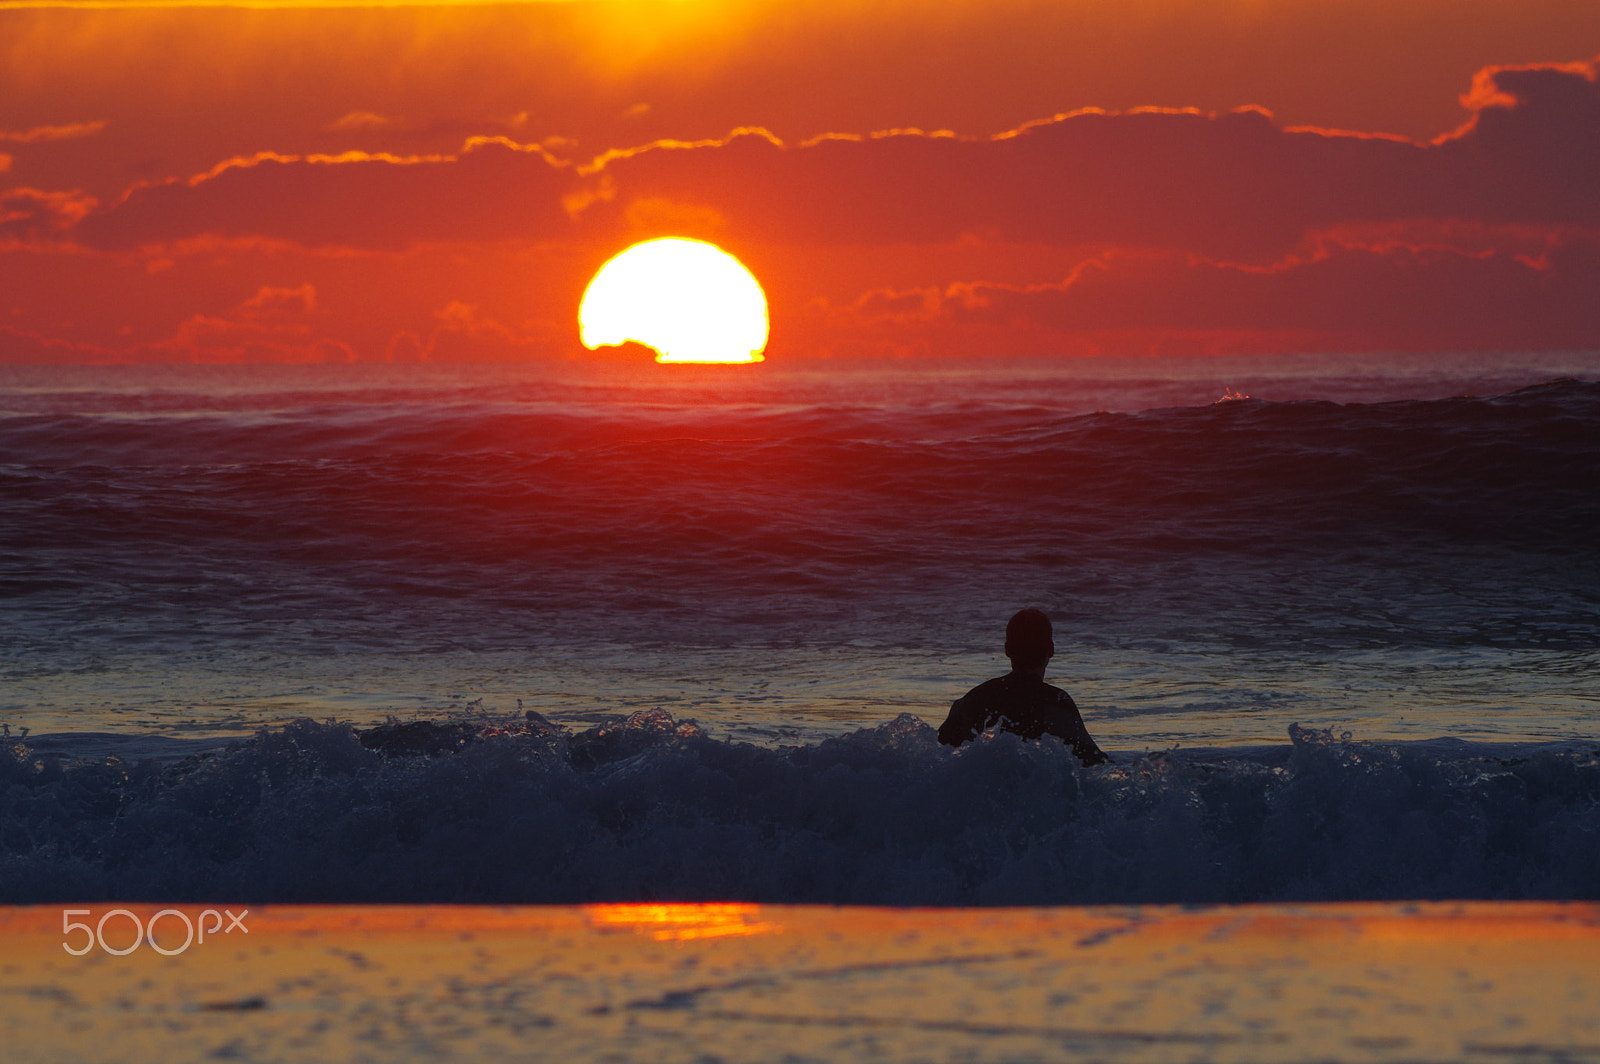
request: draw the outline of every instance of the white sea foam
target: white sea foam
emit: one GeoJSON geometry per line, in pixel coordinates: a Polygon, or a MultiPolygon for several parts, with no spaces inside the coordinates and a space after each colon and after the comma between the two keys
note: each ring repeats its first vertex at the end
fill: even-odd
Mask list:
{"type": "Polygon", "coordinates": [[[906,905],[995,905],[1429,898],[1600,898],[1600,744],[1367,743],[1299,728],[1286,746],[1168,753],[1086,770],[1060,743],[994,735],[955,751],[937,745],[931,727],[909,716],[819,743],[782,750],[721,741],[655,710],[574,732],[535,718],[469,727],[459,722],[360,734],[346,725],[295,722],[213,755],[173,763],[55,762],[14,743],[0,762],[0,901],[15,903],[97,899],[556,903],[609,900],[735,900],[906,905]]]}

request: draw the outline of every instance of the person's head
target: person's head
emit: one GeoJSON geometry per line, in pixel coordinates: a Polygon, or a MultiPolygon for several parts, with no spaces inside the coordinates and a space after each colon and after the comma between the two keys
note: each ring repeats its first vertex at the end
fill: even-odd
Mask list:
{"type": "Polygon", "coordinates": [[[1042,670],[1054,653],[1052,626],[1047,616],[1040,610],[1033,608],[1026,608],[1013,615],[1007,625],[1004,651],[1015,669],[1025,671],[1042,670]]]}

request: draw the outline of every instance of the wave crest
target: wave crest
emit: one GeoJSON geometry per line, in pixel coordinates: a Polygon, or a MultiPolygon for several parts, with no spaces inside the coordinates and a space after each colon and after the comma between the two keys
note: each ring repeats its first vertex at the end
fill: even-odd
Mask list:
{"type": "Polygon", "coordinates": [[[932,728],[911,715],[813,745],[779,750],[716,740],[656,709],[573,733],[538,716],[470,728],[462,741],[436,750],[387,748],[347,725],[300,720],[213,755],[170,764],[56,763],[34,759],[24,743],[0,745],[0,900],[13,904],[89,900],[562,903],[649,900],[707,900],[896,905],[1030,905],[1443,898],[1600,898],[1600,748],[1526,747],[1516,756],[1467,744],[1380,745],[1295,727],[1289,748],[1149,757],[1087,770],[1059,743],[993,735],[954,751],[938,745],[932,728]]]}

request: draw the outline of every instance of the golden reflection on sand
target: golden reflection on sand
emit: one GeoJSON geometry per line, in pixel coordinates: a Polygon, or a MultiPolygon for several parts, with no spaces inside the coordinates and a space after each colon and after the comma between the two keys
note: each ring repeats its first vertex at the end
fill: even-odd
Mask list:
{"type": "Polygon", "coordinates": [[[752,904],[700,903],[678,903],[664,904],[631,903],[590,905],[582,907],[592,926],[598,930],[625,929],[648,935],[658,941],[680,941],[718,937],[774,934],[782,932],[782,926],[760,918],[761,906],[752,904]]]}
{"type": "Polygon", "coordinates": [[[6,1064],[195,1061],[537,1060],[571,1064],[763,1062],[1098,1060],[1150,1064],[1191,1061],[1285,1064],[1495,1061],[1600,1064],[1600,904],[1448,902],[947,910],[733,904],[649,904],[527,907],[415,906],[250,906],[243,927],[181,950],[185,921],[217,906],[106,905],[0,907],[0,1041],[6,1064]],[[163,948],[72,955],[88,933],[63,934],[63,907],[80,911],[68,920],[94,925],[113,909],[126,909],[104,926],[115,950],[127,949],[133,922],[158,920],[163,948]]]}

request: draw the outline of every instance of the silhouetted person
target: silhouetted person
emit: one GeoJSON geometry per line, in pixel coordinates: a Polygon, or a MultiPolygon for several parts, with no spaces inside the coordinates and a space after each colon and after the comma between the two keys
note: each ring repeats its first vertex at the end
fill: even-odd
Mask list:
{"type": "Polygon", "coordinates": [[[938,732],[939,742],[956,747],[994,727],[1013,733],[1032,741],[1046,734],[1055,735],[1067,743],[1086,766],[1109,761],[1088,734],[1075,703],[1066,692],[1043,681],[1049,660],[1054,656],[1053,633],[1049,619],[1042,611],[1030,608],[1016,612],[1007,625],[1004,651],[1012,663],[1012,672],[975,687],[952,705],[950,714],[938,732]]]}

